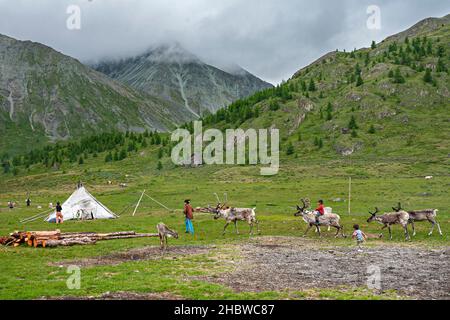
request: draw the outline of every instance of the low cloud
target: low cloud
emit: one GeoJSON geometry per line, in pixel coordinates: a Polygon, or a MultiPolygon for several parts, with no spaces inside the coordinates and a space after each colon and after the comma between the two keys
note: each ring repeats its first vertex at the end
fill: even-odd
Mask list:
{"type": "Polygon", "coordinates": [[[41,42],[82,61],[97,61],[104,58],[120,58],[137,55],[151,47],[163,43],[178,43],[207,62],[219,66],[232,66],[237,64],[266,80],[275,83],[288,78],[299,69],[327,52],[337,49],[351,49],[369,45],[372,40],[379,41],[391,34],[401,31],[421,19],[431,16],[442,16],[450,13],[450,3],[442,0],[380,0],[376,2],[363,0],[318,0],[314,1],[306,0],[225,0],[219,1],[199,0],[41,0],[0,0],[0,11],[3,17],[0,21],[0,33],[20,39],[41,42]],[[377,4],[381,10],[381,30],[369,30],[366,26],[368,5],[377,4]],[[81,10],[81,30],[67,30],[66,23],[68,16],[66,10],[69,5],[78,5],[81,10]]]}

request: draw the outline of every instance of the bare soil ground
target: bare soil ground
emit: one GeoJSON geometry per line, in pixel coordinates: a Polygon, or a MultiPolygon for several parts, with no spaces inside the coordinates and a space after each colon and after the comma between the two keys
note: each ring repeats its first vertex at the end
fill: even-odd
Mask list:
{"type": "MultiPolygon", "coordinates": [[[[370,273],[369,268],[379,268],[381,278],[379,294],[393,289],[401,296],[416,299],[441,299],[450,300],[450,246],[431,249],[411,244],[403,244],[383,242],[372,242],[364,247],[361,253],[355,247],[345,247],[319,242],[313,239],[290,237],[259,237],[251,240],[246,244],[232,244],[234,258],[232,263],[227,255],[218,248],[217,257],[222,263],[232,265],[235,271],[211,276],[194,277],[196,279],[221,284],[231,288],[237,292],[257,292],[286,290],[299,291],[315,289],[363,288],[367,286],[370,273]]],[[[65,261],[53,264],[55,266],[77,265],[83,267],[106,265],[116,265],[127,261],[152,260],[188,255],[210,253],[216,246],[172,246],[164,253],[157,247],[153,246],[135,249],[125,252],[74,261],[65,261]]],[[[106,293],[99,297],[64,297],[55,299],[94,299],[107,300],[126,299],[131,300],[178,299],[169,293],[147,293],[120,292],[116,293],[106,293]]]]}
{"type": "Polygon", "coordinates": [[[416,299],[450,299],[450,247],[446,247],[431,249],[409,245],[385,244],[374,247],[365,247],[362,252],[358,252],[356,247],[345,247],[321,246],[315,241],[310,239],[281,237],[261,237],[239,247],[241,260],[237,265],[234,272],[212,277],[202,277],[208,281],[222,284],[240,292],[248,291],[299,290],[330,288],[336,288],[340,286],[353,287],[365,287],[369,276],[368,267],[372,266],[379,267],[381,275],[381,291],[396,290],[401,295],[416,299]]]}
{"type": "Polygon", "coordinates": [[[201,254],[208,253],[211,249],[211,247],[205,246],[184,246],[186,247],[176,246],[169,247],[163,252],[159,247],[153,246],[149,246],[147,247],[139,248],[104,256],[95,257],[72,261],[64,261],[50,264],[53,266],[65,266],[76,265],[81,267],[85,267],[107,265],[115,265],[126,262],[144,260],[155,260],[165,258],[174,258],[178,256],[201,254]]]}

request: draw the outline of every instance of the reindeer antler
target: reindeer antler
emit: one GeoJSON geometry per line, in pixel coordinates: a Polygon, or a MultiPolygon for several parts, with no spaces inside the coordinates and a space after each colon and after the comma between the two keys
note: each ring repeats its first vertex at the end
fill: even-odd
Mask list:
{"type": "Polygon", "coordinates": [[[398,205],[397,209],[396,207],[392,207],[393,210],[397,212],[398,212],[403,209],[402,208],[400,201],[398,204],[398,205]]]}
{"type": "Polygon", "coordinates": [[[375,212],[371,212],[369,209],[369,213],[372,215],[376,215],[379,211],[378,207],[375,207],[375,212]]]}

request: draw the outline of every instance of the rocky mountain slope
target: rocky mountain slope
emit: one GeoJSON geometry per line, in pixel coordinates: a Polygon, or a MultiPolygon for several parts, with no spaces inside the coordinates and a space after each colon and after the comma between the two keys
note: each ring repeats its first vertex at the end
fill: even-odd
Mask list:
{"type": "Polygon", "coordinates": [[[246,97],[258,91],[272,86],[241,68],[235,68],[230,73],[207,64],[177,44],[173,44],[153,48],[141,55],[131,58],[115,61],[104,61],[92,66],[97,70],[142,92],[162,98],[172,104],[176,105],[190,115],[192,120],[206,114],[213,113],[219,109],[227,106],[238,99],[246,97]]]}
{"type": "Polygon", "coordinates": [[[99,131],[107,131],[111,129],[142,131],[146,129],[163,131],[172,128],[177,124],[189,119],[185,114],[164,101],[138,92],[89,68],[73,58],[64,55],[44,45],[28,41],[19,41],[0,34],[0,137],[0,150],[14,153],[14,150],[23,150],[52,141],[69,139],[99,131]]]}

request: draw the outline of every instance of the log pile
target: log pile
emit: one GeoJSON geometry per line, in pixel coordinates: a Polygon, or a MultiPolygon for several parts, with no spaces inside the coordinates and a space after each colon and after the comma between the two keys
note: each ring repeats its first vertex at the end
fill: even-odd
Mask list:
{"type": "Polygon", "coordinates": [[[53,231],[16,231],[5,237],[0,237],[0,244],[3,245],[16,247],[26,243],[28,246],[39,247],[55,247],[62,246],[85,245],[94,244],[98,241],[120,239],[140,238],[147,237],[158,237],[158,234],[140,234],[132,231],[105,233],[83,232],[71,232],[63,233],[59,230],[53,231]]]}

